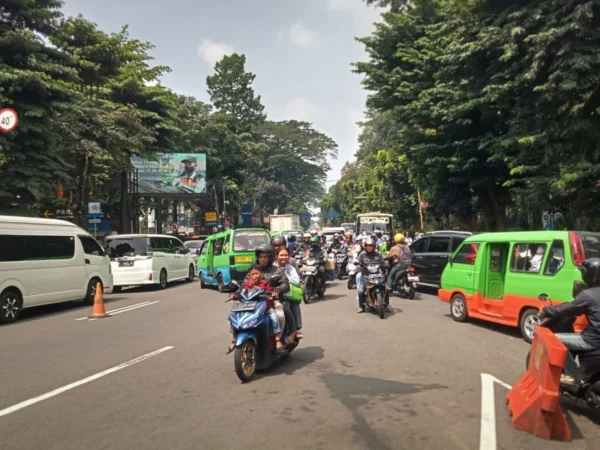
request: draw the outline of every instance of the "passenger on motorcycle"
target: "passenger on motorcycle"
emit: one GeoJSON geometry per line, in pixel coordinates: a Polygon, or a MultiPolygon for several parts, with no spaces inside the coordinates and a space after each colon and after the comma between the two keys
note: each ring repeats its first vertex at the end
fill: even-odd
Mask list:
{"type": "MultiPolygon", "coordinates": [[[[374,239],[368,238],[365,242],[364,246],[365,250],[359,255],[357,264],[358,266],[358,272],[356,280],[357,284],[359,308],[358,308],[357,313],[364,313],[366,306],[366,281],[362,272],[370,265],[379,265],[385,274],[385,260],[376,249],[376,243],[374,239]]],[[[391,311],[389,304],[389,298],[386,298],[386,311],[391,311]]]]}
{"type": "Polygon", "coordinates": [[[378,247],[382,244],[385,244],[386,242],[384,238],[383,239],[383,234],[381,230],[375,230],[374,235],[375,233],[375,238],[377,247],[378,247]]]}
{"type": "Polygon", "coordinates": [[[321,292],[325,292],[325,282],[326,284],[325,274],[323,269],[325,264],[327,260],[327,255],[322,249],[320,245],[320,241],[318,237],[314,236],[310,240],[311,247],[307,258],[312,258],[318,261],[319,268],[318,275],[320,279],[321,292]]]}
{"type": "Polygon", "coordinates": [[[353,243],[353,233],[351,232],[346,232],[345,235],[344,243],[347,247],[351,247],[353,243]]]}
{"type": "MultiPolygon", "coordinates": [[[[290,333],[288,337],[288,343],[293,342],[295,337],[301,339],[304,337],[301,331],[302,327],[302,318],[300,304],[283,298],[283,304],[286,322],[290,324],[290,333]]],[[[274,265],[280,269],[284,270],[289,283],[300,286],[301,282],[297,269],[290,258],[290,251],[286,248],[281,248],[277,254],[277,257],[274,265]]]]}
{"type": "MultiPolygon", "coordinates": [[[[578,351],[588,351],[600,349],[600,258],[592,258],[584,261],[579,268],[583,275],[583,280],[587,288],[581,291],[572,302],[567,302],[554,306],[546,306],[540,312],[540,317],[549,318],[559,315],[566,319],[581,315],[586,315],[589,324],[580,334],[572,333],[559,333],[555,334],[569,350],[578,351]]],[[[565,365],[565,375],[561,376],[561,383],[574,384],[573,375],[578,375],[578,368],[573,356],[569,351],[565,365]]]]}
{"type": "Polygon", "coordinates": [[[399,276],[403,275],[405,271],[409,269],[412,263],[412,253],[410,248],[406,243],[404,234],[399,233],[394,236],[394,245],[386,256],[386,259],[391,263],[392,267],[387,280],[387,287],[390,292],[399,276]]]}
{"type": "MultiPolygon", "coordinates": [[[[274,299],[277,299],[290,290],[290,286],[284,271],[278,268],[273,265],[275,253],[272,245],[262,245],[257,247],[255,252],[256,258],[256,263],[253,267],[261,271],[262,277],[261,279],[267,282],[271,287],[274,299]]],[[[272,323],[274,332],[276,339],[278,351],[283,351],[284,347],[281,341],[281,334],[282,330],[277,313],[274,307],[270,307],[267,312],[272,323]]],[[[244,279],[244,283],[237,292],[230,295],[229,300],[233,299],[241,292],[251,276],[250,270],[244,279]]],[[[235,350],[235,337],[229,348],[229,353],[235,350]]]]}

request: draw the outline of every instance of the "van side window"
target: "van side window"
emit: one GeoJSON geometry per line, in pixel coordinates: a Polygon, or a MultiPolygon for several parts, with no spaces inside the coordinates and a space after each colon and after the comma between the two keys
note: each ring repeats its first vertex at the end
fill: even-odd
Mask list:
{"type": "Polygon", "coordinates": [[[173,243],[171,239],[167,237],[168,238],[159,238],[161,243],[161,247],[162,247],[164,252],[166,253],[170,253],[170,254],[174,253],[173,243]]]}
{"type": "Polygon", "coordinates": [[[95,239],[90,236],[78,235],[79,239],[81,243],[85,254],[97,256],[104,256],[105,252],[95,239]]]}
{"type": "Polygon", "coordinates": [[[464,243],[458,252],[454,257],[453,260],[454,263],[463,264],[474,265],[479,247],[479,243],[464,243]]]}
{"type": "Polygon", "coordinates": [[[5,262],[9,261],[42,260],[70,259],[74,257],[75,251],[75,242],[74,237],[68,236],[28,236],[0,235],[0,261],[5,262]]]}
{"type": "Polygon", "coordinates": [[[222,251],[223,244],[224,242],[224,238],[219,238],[221,239],[216,240],[214,246],[214,250],[213,254],[216,256],[221,255],[222,251]]]}
{"type": "Polygon", "coordinates": [[[413,253],[420,253],[424,252],[427,247],[427,244],[429,240],[429,238],[422,237],[416,241],[411,245],[411,249],[413,253]]]}
{"type": "Polygon", "coordinates": [[[510,267],[511,272],[532,273],[536,274],[540,272],[543,260],[546,250],[546,244],[542,243],[518,243],[514,245],[512,254],[510,267]]]}
{"type": "Polygon", "coordinates": [[[150,243],[151,251],[154,252],[162,251],[160,240],[160,238],[156,237],[151,237],[150,239],[150,243]]]}
{"type": "Polygon", "coordinates": [[[544,275],[555,275],[564,265],[565,261],[564,244],[562,240],[554,240],[551,245],[549,255],[545,266],[544,275]]]}
{"type": "Polygon", "coordinates": [[[177,239],[175,238],[169,238],[171,246],[172,252],[173,252],[177,249],[179,249],[183,247],[183,243],[177,239]]]}

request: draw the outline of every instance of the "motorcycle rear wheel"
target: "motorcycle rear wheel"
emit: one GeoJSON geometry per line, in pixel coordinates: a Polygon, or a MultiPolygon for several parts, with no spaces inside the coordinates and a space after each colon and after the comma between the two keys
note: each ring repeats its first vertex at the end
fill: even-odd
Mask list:
{"type": "Polygon", "coordinates": [[[351,276],[349,276],[347,282],[347,286],[348,290],[352,290],[354,288],[354,284],[351,276]]]}
{"type": "Polygon", "coordinates": [[[240,346],[235,349],[234,358],[234,364],[236,373],[239,379],[244,383],[252,380],[255,375],[257,366],[255,356],[255,346],[253,340],[247,340],[240,346]]]}

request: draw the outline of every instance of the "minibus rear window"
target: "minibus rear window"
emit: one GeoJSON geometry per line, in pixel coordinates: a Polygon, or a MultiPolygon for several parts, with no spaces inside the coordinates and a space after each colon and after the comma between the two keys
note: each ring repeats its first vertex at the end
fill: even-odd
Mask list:
{"type": "Polygon", "coordinates": [[[107,240],[107,248],[108,254],[111,259],[120,258],[126,256],[147,256],[149,252],[148,238],[144,237],[135,237],[131,238],[114,238],[107,240]]]}

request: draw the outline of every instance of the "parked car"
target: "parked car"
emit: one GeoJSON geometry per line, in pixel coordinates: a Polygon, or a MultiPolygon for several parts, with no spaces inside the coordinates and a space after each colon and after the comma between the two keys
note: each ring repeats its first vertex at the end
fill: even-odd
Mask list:
{"type": "Polygon", "coordinates": [[[105,292],[110,292],[113,287],[113,277],[109,260],[104,250],[88,232],[73,224],[62,220],[43,219],[12,216],[0,216],[0,324],[16,321],[24,308],[83,299],[85,303],[92,304],[98,282],[105,292]]]}
{"type": "Polygon", "coordinates": [[[203,245],[205,241],[206,240],[197,239],[195,240],[188,240],[184,242],[184,246],[190,250],[194,258],[194,261],[197,261],[198,256],[203,245]]]}
{"type": "Polygon", "coordinates": [[[413,255],[413,265],[420,280],[419,285],[434,287],[440,288],[441,283],[441,277],[448,261],[448,256],[454,253],[454,252],[466,238],[473,234],[469,232],[457,231],[435,231],[425,234],[411,244],[411,248],[413,255]]]}
{"type": "Polygon", "coordinates": [[[193,255],[189,249],[185,247],[181,240],[173,236],[161,235],[130,234],[124,235],[109,236],[106,241],[106,246],[111,262],[114,284],[113,292],[119,292],[124,286],[146,285],[150,284],[159,285],[160,289],[165,289],[169,282],[186,279],[191,282],[195,277],[196,273],[193,255]]]}

